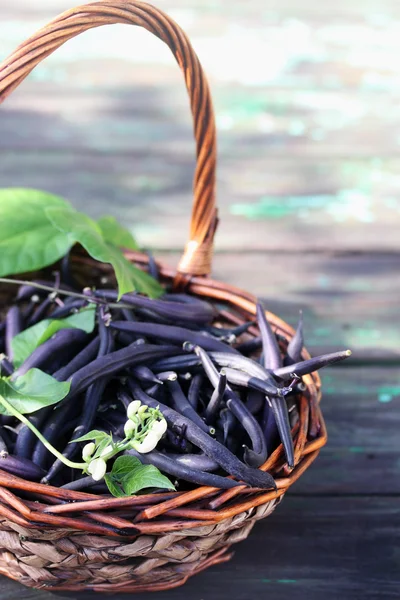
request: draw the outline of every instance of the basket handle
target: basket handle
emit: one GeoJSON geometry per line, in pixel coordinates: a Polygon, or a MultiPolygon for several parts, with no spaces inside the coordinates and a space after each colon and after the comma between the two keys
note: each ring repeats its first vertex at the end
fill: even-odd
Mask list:
{"type": "Polygon", "coordinates": [[[64,12],[20,45],[0,66],[0,104],[24,80],[37,64],[68,40],[89,29],[113,23],[127,23],[144,27],[168,45],[183,72],[193,114],[197,154],[197,162],[194,178],[194,199],[191,218],[190,237],[178,267],[178,273],[190,275],[209,275],[211,268],[213,242],[217,221],[215,201],[216,135],[213,108],[208,84],[199,60],[186,35],[174,21],[159,9],[141,1],[107,0],[84,5],[64,12]]]}

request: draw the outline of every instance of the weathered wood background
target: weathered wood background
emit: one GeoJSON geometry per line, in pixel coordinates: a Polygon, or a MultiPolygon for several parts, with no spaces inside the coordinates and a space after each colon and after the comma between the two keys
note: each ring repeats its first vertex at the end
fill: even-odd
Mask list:
{"type": "MultiPolygon", "coordinates": [[[[179,22],[188,33],[209,76],[215,104],[219,138],[218,200],[221,218],[213,276],[258,293],[272,310],[294,324],[299,307],[305,311],[308,344],[313,352],[350,347],[355,351],[353,363],[324,373],[324,410],[330,434],[329,445],[271,518],[259,524],[248,541],[238,546],[233,562],[201,574],[179,590],[158,594],[160,600],[251,598],[326,600],[399,597],[400,571],[400,444],[399,439],[400,411],[400,3],[396,0],[336,0],[330,4],[309,0],[230,0],[153,0],[179,22]]],[[[0,186],[30,186],[61,194],[93,216],[111,212],[131,228],[142,245],[175,262],[186,240],[194,159],[194,149],[188,103],[180,72],[166,48],[146,32],[126,26],[113,26],[90,32],[70,42],[42,64],[0,109],[0,186]]],[[[67,0],[0,0],[0,57],[5,58],[19,42],[72,3],[67,0]]],[[[57,598],[49,593],[28,590],[2,577],[1,600],[57,598]]]]}

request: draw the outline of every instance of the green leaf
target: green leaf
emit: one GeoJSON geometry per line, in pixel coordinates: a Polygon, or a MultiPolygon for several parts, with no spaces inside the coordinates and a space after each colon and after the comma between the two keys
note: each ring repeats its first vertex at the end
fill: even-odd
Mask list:
{"type": "Polygon", "coordinates": [[[120,486],[120,485],[110,474],[106,474],[104,478],[106,484],[111,494],[115,497],[122,497],[126,496],[125,492],[124,492],[120,486]]]}
{"type": "Polygon", "coordinates": [[[68,236],[71,245],[78,241],[94,259],[102,262],[109,263],[113,266],[118,283],[119,293],[119,298],[125,293],[136,290],[140,291],[151,297],[155,297],[163,293],[162,287],[150,276],[142,272],[128,261],[119,249],[104,240],[100,226],[87,216],[67,208],[57,207],[51,207],[46,210],[46,215],[57,228],[68,236]]]}
{"type": "Polygon", "coordinates": [[[91,431],[84,435],[71,441],[70,443],[88,441],[94,441],[98,443],[109,437],[109,434],[105,433],[104,431],[96,430],[91,430],[91,431]]]}
{"type": "Polygon", "coordinates": [[[134,250],[139,250],[139,248],[131,233],[118,222],[113,216],[102,216],[97,222],[100,228],[105,241],[112,244],[117,247],[134,250]]]}
{"type": "MultiPolygon", "coordinates": [[[[70,387],[70,382],[60,382],[38,369],[33,368],[23,375],[17,378],[13,381],[7,378],[0,378],[0,395],[16,408],[21,414],[28,414],[36,411],[44,407],[54,405],[68,395],[70,387]]],[[[8,414],[4,407],[0,406],[0,413],[4,414],[8,414]]]]}
{"type": "Polygon", "coordinates": [[[95,323],[95,307],[89,307],[82,310],[63,319],[45,319],[30,327],[15,336],[12,341],[12,347],[15,366],[20,366],[32,353],[35,349],[53,336],[57,332],[63,329],[72,328],[80,329],[90,334],[94,329],[95,323]]]}
{"type": "Polygon", "coordinates": [[[52,264],[66,254],[72,245],[69,238],[55,227],[46,216],[45,209],[50,208],[68,208],[68,203],[56,196],[43,192],[31,189],[9,188],[0,190],[0,276],[4,276],[36,270],[52,264]]]}
{"type": "Polygon", "coordinates": [[[127,495],[132,495],[141,490],[147,488],[158,488],[170,490],[175,490],[174,486],[169,479],[165,476],[153,465],[142,465],[136,468],[130,475],[125,477],[122,483],[123,489],[127,495]]]}
{"type": "Polygon", "coordinates": [[[120,456],[114,463],[112,471],[105,476],[105,480],[111,494],[119,497],[132,495],[145,488],[159,488],[171,490],[175,490],[175,488],[169,479],[162,474],[157,468],[152,465],[143,465],[137,457],[131,456],[120,456]]]}

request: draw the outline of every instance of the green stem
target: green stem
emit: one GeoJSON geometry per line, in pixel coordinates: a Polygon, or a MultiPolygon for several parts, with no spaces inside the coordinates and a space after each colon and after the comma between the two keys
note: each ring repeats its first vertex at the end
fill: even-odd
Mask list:
{"type": "Polygon", "coordinates": [[[41,284],[27,280],[13,279],[0,277],[0,283],[3,283],[19,285],[28,285],[35,288],[40,289],[51,292],[55,292],[59,295],[67,296],[82,299],[94,304],[104,304],[112,308],[123,308],[132,309],[132,306],[124,303],[111,303],[99,298],[90,297],[80,293],[68,291],[41,284]]]}
{"type": "Polygon", "coordinates": [[[0,404],[2,404],[7,411],[13,415],[28,427],[29,427],[42,443],[52,454],[66,465],[66,466],[82,470],[87,467],[87,463],[76,463],[71,461],[65,457],[57,450],[53,447],[33,424],[23,415],[10,404],[4,397],[0,395],[0,404]]]}

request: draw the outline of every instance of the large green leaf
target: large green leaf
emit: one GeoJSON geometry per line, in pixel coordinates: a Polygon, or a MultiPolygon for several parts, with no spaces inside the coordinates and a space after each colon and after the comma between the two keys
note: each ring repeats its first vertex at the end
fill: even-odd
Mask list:
{"type": "Polygon", "coordinates": [[[137,457],[131,456],[121,456],[116,459],[111,472],[105,476],[105,480],[110,492],[115,496],[119,497],[132,495],[143,489],[150,488],[159,488],[171,490],[175,490],[175,488],[169,479],[165,476],[153,465],[143,465],[137,457]]]}
{"type": "Polygon", "coordinates": [[[135,267],[125,258],[120,250],[104,240],[100,226],[90,218],[69,208],[55,207],[46,208],[46,214],[56,228],[68,236],[71,244],[79,242],[93,258],[99,261],[111,264],[114,268],[118,284],[119,297],[125,293],[138,289],[152,298],[163,293],[161,286],[152,278],[135,267]]]}
{"type": "MultiPolygon", "coordinates": [[[[47,406],[55,404],[67,396],[70,386],[70,382],[60,382],[38,369],[34,368],[13,381],[7,378],[0,378],[0,395],[4,398],[17,410],[23,414],[29,414],[47,406]]],[[[0,404],[0,413],[4,414],[8,414],[4,407],[0,404]]]]}
{"type": "Polygon", "coordinates": [[[87,333],[91,333],[94,329],[95,323],[95,307],[88,307],[78,312],[63,319],[45,319],[30,327],[15,336],[12,341],[13,359],[14,365],[18,367],[30,356],[35,349],[53,336],[57,332],[62,329],[73,328],[81,329],[87,333]]]}
{"type": "Polygon", "coordinates": [[[65,208],[69,206],[63,199],[47,193],[29,189],[10,188],[0,190],[0,276],[32,271],[50,265],[67,253],[71,246],[70,240],[51,223],[45,214],[45,209],[49,207],[65,208]]]}
{"type": "Polygon", "coordinates": [[[112,216],[104,216],[96,221],[102,232],[103,238],[106,242],[110,243],[118,247],[134,250],[138,250],[139,248],[131,233],[125,228],[112,216]]]}

